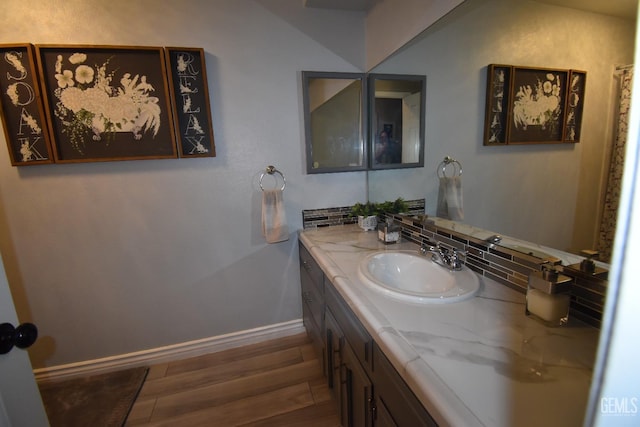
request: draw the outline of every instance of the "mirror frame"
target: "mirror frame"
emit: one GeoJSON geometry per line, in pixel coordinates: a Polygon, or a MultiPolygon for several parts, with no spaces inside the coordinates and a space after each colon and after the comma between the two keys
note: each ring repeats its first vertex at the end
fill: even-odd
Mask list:
{"type": "Polygon", "coordinates": [[[362,73],[310,71],[301,71],[301,77],[303,100],[303,108],[306,156],[306,174],[377,170],[393,169],[416,168],[424,166],[425,148],[426,98],[426,75],[362,73]],[[359,80],[361,84],[361,92],[360,125],[363,165],[354,166],[320,167],[314,168],[313,143],[311,128],[310,93],[309,88],[310,80],[315,78],[336,79],[348,79],[359,80]],[[372,117],[375,106],[375,83],[376,79],[385,80],[412,81],[421,83],[419,144],[418,161],[410,163],[397,163],[375,164],[373,156],[375,152],[375,136],[374,121],[372,117]]]}
{"type": "Polygon", "coordinates": [[[359,171],[365,171],[369,169],[368,124],[367,98],[368,96],[366,74],[362,73],[336,72],[302,71],[303,112],[304,116],[306,156],[306,166],[307,174],[359,171]],[[318,79],[316,78],[333,79],[351,79],[360,82],[360,143],[362,150],[362,165],[355,166],[321,167],[314,168],[313,143],[311,128],[311,120],[310,101],[309,84],[311,79],[318,79]]]}
{"type": "Polygon", "coordinates": [[[425,141],[426,103],[426,76],[422,75],[394,74],[368,74],[368,87],[369,91],[368,104],[369,137],[370,162],[369,166],[370,170],[398,169],[407,168],[416,168],[424,166],[425,141]],[[421,84],[420,99],[420,115],[419,146],[418,161],[409,163],[390,163],[376,164],[374,161],[375,146],[377,129],[373,115],[375,110],[376,95],[375,94],[376,80],[391,80],[417,82],[421,84]]]}

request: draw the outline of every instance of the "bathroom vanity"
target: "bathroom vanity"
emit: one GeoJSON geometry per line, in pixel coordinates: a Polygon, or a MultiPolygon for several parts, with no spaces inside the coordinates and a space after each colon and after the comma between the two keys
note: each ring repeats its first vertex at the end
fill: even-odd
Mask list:
{"type": "Polygon", "coordinates": [[[581,426],[586,408],[599,331],[574,319],[561,328],[549,328],[525,316],[525,298],[523,294],[488,278],[479,276],[481,286],[478,294],[461,302],[420,304],[392,299],[368,285],[358,273],[358,266],[363,259],[376,251],[419,250],[418,246],[410,242],[388,245],[378,241],[376,233],[363,231],[352,224],[301,231],[299,236],[300,264],[304,323],[321,358],[327,382],[340,408],[343,426],[564,426],[581,426]]]}

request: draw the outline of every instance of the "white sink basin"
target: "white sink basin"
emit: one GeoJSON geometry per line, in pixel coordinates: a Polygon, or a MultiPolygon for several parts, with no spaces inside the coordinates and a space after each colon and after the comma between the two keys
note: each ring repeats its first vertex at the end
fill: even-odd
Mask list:
{"type": "Polygon", "coordinates": [[[415,251],[380,251],[367,256],[360,262],[358,273],[363,282],[375,290],[382,293],[388,297],[402,301],[422,304],[458,302],[473,297],[479,291],[480,283],[478,276],[464,265],[460,271],[450,271],[446,268],[433,262],[430,255],[424,256],[415,251]]]}

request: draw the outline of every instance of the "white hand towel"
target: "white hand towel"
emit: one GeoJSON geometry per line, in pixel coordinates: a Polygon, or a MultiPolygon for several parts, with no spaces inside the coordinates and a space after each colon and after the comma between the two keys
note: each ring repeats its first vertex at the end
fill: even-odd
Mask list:
{"type": "Polygon", "coordinates": [[[284,206],[283,199],[283,192],[278,188],[273,190],[263,190],[262,199],[262,232],[268,243],[275,243],[285,241],[289,239],[289,234],[284,206]]]}
{"type": "Polygon", "coordinates": [[[453,177],[440,177],[439,190],[437,208],[437,216],[447,219],[458,221],[464,219],[462,181],[460,176],[453,177]]]}

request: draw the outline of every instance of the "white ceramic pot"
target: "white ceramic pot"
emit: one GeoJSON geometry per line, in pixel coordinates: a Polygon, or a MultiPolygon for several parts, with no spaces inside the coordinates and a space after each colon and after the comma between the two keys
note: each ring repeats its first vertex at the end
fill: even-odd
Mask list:
{"type": "Polygon", "coordinates": [[[359,227],[363,229],[364,231],[368,231],[375,230],[377,226],[377,216],[373,215],[374,216],[358,216],[358,223],[359,227]]]}

